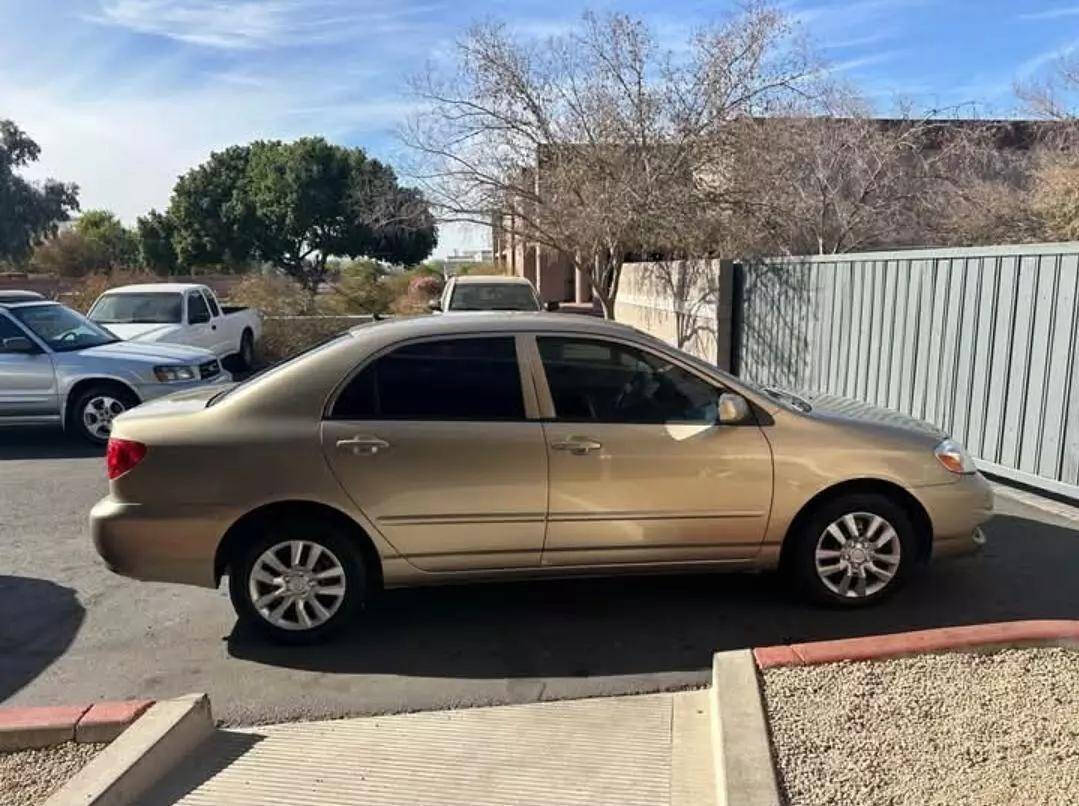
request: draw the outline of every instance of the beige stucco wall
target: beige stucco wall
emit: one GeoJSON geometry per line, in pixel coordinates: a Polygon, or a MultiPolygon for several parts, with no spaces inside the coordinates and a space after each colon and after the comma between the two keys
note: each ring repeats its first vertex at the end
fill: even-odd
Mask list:
{"type": "Polygon", "coordinates": [[[624,265],[615,308],[615,320],[641,329],[724,369],[730,369],[732,268],[729,261],[707,260],[652,263],[629,263],[624,265]]]}

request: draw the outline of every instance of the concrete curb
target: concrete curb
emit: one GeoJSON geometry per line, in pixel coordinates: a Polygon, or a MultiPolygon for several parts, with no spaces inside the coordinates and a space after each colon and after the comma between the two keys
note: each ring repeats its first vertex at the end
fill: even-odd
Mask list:
{"type": "Polygon", "coordinates": [[[1079,620],[1031,620],[941,628],[865,637],[754,648],[753,655],[759,668],[879,659],[913,654],[978,648],[985,649],[1014,646],[1045,645],[1066,645],[1079,646],[1079,620]]]}
{"type": "Polygon", "coordinates": [[[781,802],[773,762],[761,691],[752,653],[747,649],[715,653],[713,660],[713,675],[711,691],[712,741],[717,806],[778,806],[781,802]]]}
{"type": "Polygon", "coordinates": [[[87,743],[112,741],[154,703],[150,700],[131,700],[67,706],[25,707],[0,708],[0,751],[7,752],[37,748],[73,741],[87,743]]]}
{"type": "Polygon", "coordinates": [[[45,802],[45,806],[120,806],[137,802],[138,798],[194,748],[213,733],[214,727],[209,700],[205,694],[192,694],[183,697],[157,702],[130,727],[114,740],[69,781],[45,802]]]}

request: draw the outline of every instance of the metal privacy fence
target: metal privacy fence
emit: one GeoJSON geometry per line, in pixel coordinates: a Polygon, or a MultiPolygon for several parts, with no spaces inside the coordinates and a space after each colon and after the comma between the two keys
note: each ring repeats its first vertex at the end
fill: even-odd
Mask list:
{"type": "Polygon", "coordinates": [[[1079,242],[1049,244],[885,252],[778,259],[742,265],[735,283],[735,349],[739,374],[767,384],[843,395],[931,421],[964,443],[986,471],[1070,496],[1079,497],[1079,242]]]}

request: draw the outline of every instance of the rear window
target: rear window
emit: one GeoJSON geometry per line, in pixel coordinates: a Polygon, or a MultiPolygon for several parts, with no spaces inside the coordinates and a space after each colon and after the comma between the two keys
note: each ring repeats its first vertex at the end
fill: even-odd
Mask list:
{"type": "Polygon", "coordinates": [[[496,310],[535,311],[540,309],[538,300],[530,287],[523,284],[491,283],[489,284],[456,284],[449,305],[449,310],[461,311],[496,310]]]}

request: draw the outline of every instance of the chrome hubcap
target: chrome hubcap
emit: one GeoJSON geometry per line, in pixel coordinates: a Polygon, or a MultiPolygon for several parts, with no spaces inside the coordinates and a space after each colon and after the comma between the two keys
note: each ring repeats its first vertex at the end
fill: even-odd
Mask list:
{"type": "Polygon", "coordinates": [[[84,426],[94,436],[101,439],[107,439],[111,433],[113,419],[125,411],[125,406],[119,401],[107,395],[98,395],[89,400],[83,410],[82,415],[84,426]]]}
{"type": "Polygon", "coordinates": [[[339,560],[328,548],[312,541],[290,540],[278,543],[264,552],[253,565],[249,580],[249,596],[257,612],[270,623],[279,628],[290,630],[305,630],[317,627],[331,618],[344,601],[346,582],[345,572],[339,560]]]}
{"type": "Polygon", "coordinates": [[[863,598],[879,593],[892,581],[899,567],[901,558],[901,546],[898,534],[889,522],[874,513],[854,512],[843,516],[829,525],[818,538],[815,554],[815,563],[818,577],[831,592],[850,598],[863,598]]]}

